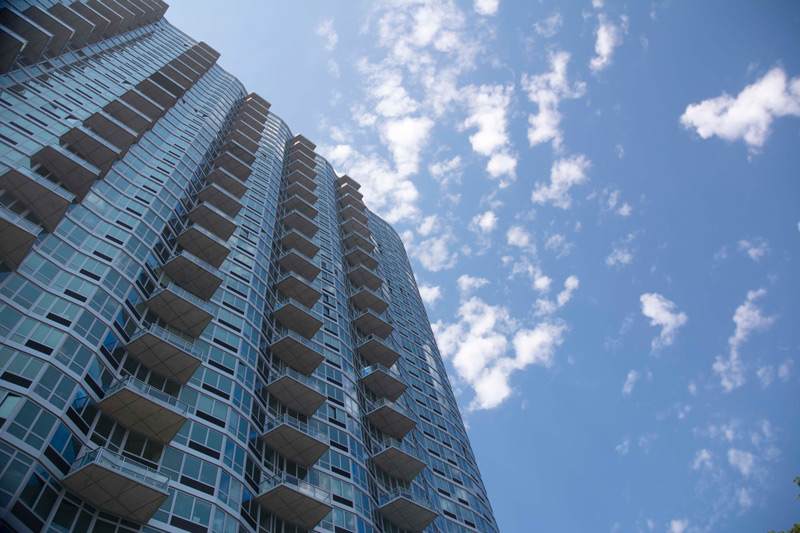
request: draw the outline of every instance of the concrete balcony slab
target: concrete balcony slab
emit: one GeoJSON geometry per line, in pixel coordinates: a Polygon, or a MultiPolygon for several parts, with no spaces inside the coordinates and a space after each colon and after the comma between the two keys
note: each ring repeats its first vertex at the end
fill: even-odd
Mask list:
{"type": "Polygon", "coordinates": [[[190,342],[156,325],[152,325],[145,329],[141,330],[134,335],[125,347],[129,354],[155,373],[185,385],[200,365],[205,357],[203,351],[190,342]]]}
{"type": "Polygon", "coordinates": [[[262,437],[267,445],[289,460],[306,467],[312,467],[329,448],[329,440],[326,435],[285,414],[275,420],[268,422],[266,430],[262,437]]]}
{"type": "Polygon", "coordinates": [[[192,337],[199,337],[203,331],[213,318],[213,307],[209,304],[173,283],[156,291],[146,302],[149,308],[169,325],[192,337]]]}
{"type": "MultiPolygon", "coordinates": [[[[209,300],[222,283],[222,273],[216,268],[187,251],[183,250],[168,260],[163,267],[164,272],[179,286],[193,295],[203,300],[209,300]]],[[[191,236],[202,237],[198,232],[194,231],[183,240],[187,241],[191,236]]]]}
{"type": "Polygon", "coordinates": [[[7,170],[0,178],[0,187],[5,189],[12,194],[39,219],[47,231],[53,232],[75,198],[73,194],[29,169],[22,167],[7,170]]]}

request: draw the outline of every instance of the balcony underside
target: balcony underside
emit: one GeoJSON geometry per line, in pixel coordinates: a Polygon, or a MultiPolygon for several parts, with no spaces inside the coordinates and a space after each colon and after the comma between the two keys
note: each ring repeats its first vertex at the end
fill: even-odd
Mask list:
{"type": "Polygon", "coordinates": [[[114,146],[126,151],[136,140],[139,135],[134,131],[104,112],[98,111],[89,117],[84,121],[84,125],[88,126],[100,136],[114,146]]]}
{"type": "Polygon", "coordinates": [[[279,484],[258,495],[257,500],[261,505],[282,519],[306,529],[314,529],[324,517],[332,510],[331,506],[305,494],[285,484],[279,484]]]}
{"type": "Polygon", "coordinates": [[[316,183],[312,177],[307,176],[299,171],[290,172],[287,176],[287,181],[289,185],[294,183],[298,183],[310,191],[314,191],[317,187],[316,183]]]}
{"type": "Polygon", "coordinates": [[[394,329],[393,326],[371,311],[368,310],[357,317],[353,322],[356,327],[365,335],[375,335],[381,338],[384,339],[390,335],[394,329]]]}
{"type": "Polygon", "coordinates": [[[128,103],[120,99],[116,99],[108,103],[103,109],[106,113],[139,135],[143,134],[153,124],[153,119],[147,116],[137,109],[128,103]]]}
{"type": "Polygon", "coordinates": [[[237,197],[232,194],[222,187],[215,183],[211,183],[198,192],[198,199],[204,202],[207,202],[221,211],[230,217],[235,217],[242,208],[242,204],[237,197]]]}
{"type": "Polygon", "coordinates": [[[296,150],[298,151],[292,151],[289,155],[289,160],[290,164],[298,161],[303,164],[310,168],[315,168],[316,164],[314,157],[307,154],[302,151],[296,150]]]}
{"type": "Polygon", "coordinates": [[[181,384],[185,384],[192,376],[202,362],[200,358],[182,348],[180,345],[170,342],[165,338],[151,331],[146,331],[136,336],[125,346],[130,355],[157,374],[168,378],[181,384]]]}
{"type": "Polygon", "coordinates": [[[73,194],[56,185],[28,169],[20,167],[16,169],[10,169],[0,177],[0,188],[4,188],[16,197],[22,204],[33,212],[47,230],[52,232],[64,216],[74,198],[73,194]]]}
{"type": "Polygon", "coordinates": [[[325,395],[306,384],[296,379],[289,375],[285,374],[270,382],[266,387],[269,393],[286,406],[303,415],[308,417],[312,416],[325,401],[325,395]]]}
{"type": "Polygon", "coordinates": [[[100,176],[101,170],[60,146],[54,145],[49,145],[44,147],[31,157],[32,161],[40,164],[60,181],[66,189],[75,195],[76,199],[81,200],[100,176]]]}
{"type": "Polygon", "coordinates": [[[155,102],[164,109],[170,108],[177,100],[178,96],[159,84],[151,77],[143,80],[135,87],[147,97],[155,102]]]}
{"type": "Polygon", "coordinates": [[[148,307],[168,324],[192,337],[199,337],[213,317],[211,313],[199,306],[176,291],[167,288],[157,292],[146,301],[148,307]]]}
{"type": "Polygon", "coordinates": [[[393,402],[397,400],[407,389],[407,385],[389,372],[380,368],[373,371],[369,374],[361,378],[362,384],[378,396],[389,400],[393,402]]]}
{"type": "Polygon", "coordinates": [[[367,414],[367,419],[381,431],[397,439],[401,439],[416,426],[416,421],[392,407],[387,405],[382,405],[367,414]]]}
{"type": "Polygon", "coordinates": [[[372,338],[360,344],[357,348],[360,354],[364,357],[371,363],[376,364],[380,364],[385,367],[389,368],[396,363],[401,354],[388,345],[374,338],[372,338]]]}
{"type": "Polygon", "coordinates": [[[82,126],[76,126],[61,136],[62,141],[70,144],[81,156],[81,157],[100,170],[101,174],[106,173],[114,162],[121,154],[121,149],[92,132],[82,126]]]}
{"type": "Polygon", "coordinates": [[[303,215],[298,211],[292,211],[283,216],[282,221],[287,227],[299,231],[307,237],[309,238],[313,238],[319,230],[319,226],[312,220],[303,215]]]}
{"type": "Polygon", "coordinates": [[[317,217],[319,213],[317,209],[307,201],[298,195],[288,195],[287,199],[284,202],[284,206],[287,212],[297,210],[307,217],[313,220],[317,217]]]}
{"type": "Polygon", "coordinates": [[[210,183],[218,185],[235,197],[241,199],[247,191],[248,187],[245,182],[247,180],[241,180],[223,168],[215,168],[205,179],[210,183]]]}
{"type": "MultiPolygon", "coordinates": [[[[0,49],[10,49],[15,59],[19,53],[31,63],[37,63],[50,43],[52,35],[26,17],[6,7],[7,3],[3,2],[0,12],[0,23],[8,30],[0,36],[0,49]],[[20,39],[24,42],[23,47],[19,48],[20,39]]],[[[4,55],[0,51],[0,56],[4,55]]]]}
{"type": "Polygon", "coordinates": [[[270,344],[270,349],[274,354],[291,368],[301,373],[309,375],[321,364],[324,359],[321,349],[319,351],[291,336],[287,335],[270,344]]]}
{"type": "Polygon", "coordinates": [[[280,240],[284,248],[288,250],[294,249],[298,251],[309,258],[313,259],[315,255],[319,252],[320,247],[315,244],[303,234],[295,230],[290,230],[283,235],[280,240]]]}
{"type": "Polygon", "coordinates": [[[180,430],[187,419],[184,415],[155,400],[151,399],[135,390],[124,387],[105,397],[100,401],[99,405],[102,410],[126,427],[136,432],[163,443],[168,444],[180,430]]]}
{"type": "Polygon", "coordinates": [[[363,288],[351,296],[351,300],[358,309],[363,310],[370,309],[378,314],[382,314],[388,307],[389,303],[378,294],[374,292],[363,288]]]}
{"type": "Polygon", "coordinates": [[[226,140],[229,141],[234,141],[240,144],[246,149],[253,154],[257,152],[259,145],[258,141],[253,139],[252,136],[249,136],[237,129],[233,129],[231,133],[226,140]]]}
{"type": "Polygon", "coordinates": [[[361,186],[360,184],[347,175],[345,174],[335,180],[335,183],[339,186],[343,185],[348,184],[355,189],[359,190],[361,186]]]}
{"type": "Polygon", "coordinates": [[[287,424],[280,424],[268,430],[262,437],[266,444],[286,458],[303,466],[309,467],[316,463],[325,452],[329,449],[329,445],[287,424]]]}
{"type": "Polygon", "coordinates": [[[404,498],[398,498],[380,507],[380,511],[383,516],[392,523],[401,529],[418,532],[422,531],[432,523],[438,515],[433,511],[404,498]]]}
{"type": "Polygon", "coordinates": [[[190,253],[196,257],[216,268],[220,267],[230,252],[230,247],[223,241],[214,235],[198,226],[192,225],[177,236],[177,243],[190,253]]]}
{"type": "Polygon", "coordinates": [[[362,265],[358,265],[357,267],[348,271],[348,276],[353,283],[358,287],[363,287],[365,286],[374,291],[380,288],[383,283],[383,279],[378,276],[372,271],[362,265]]]}
{"type": "Polygon", "coordinates": [[[313,281],[320,272],[320,268],[317,266],[307,258],[293,250],[289,250],[288,252],[280,257],[278,261],[281,267],[288,271],[294,272],[298,274],[309,281],[313,281]]]}
{"type": "Polygon", "coordinates": [[[2,235],[2,239],[0,239],[0,261],[5,263],[14,270],[18,268],[36,241],[41,230],[41,228],[30,222],[17,216],[0,206],[0,235],[2,235]]]}
{"type": "Polygon", "coordinates": [[[363,223],[355,217],[351,217],[344,220],[341,226],[346,234],[356,232],[362,236],[367,239],[372,235],[372,233],[368,226],[363,223]]]}
{"type": "Polygon", "coordinates": [[[391,476],[402,480],[408,482],[412,480],[425,468],[426,464],[415,457],[394,446],[389,446],[371,458],[376,466],[391,476]]]}
{"type": "Polygon", "coordinates": [[[317,318],[301,306],[291,301],[282,304],[274,310],[274,315],[277,320],[286,327],[310,340],[314,335],[322,326],[322,321],[317,318]]]}
{"type": "Polygon", "coordinates": [[[285,190],[287,197],[294,196],[298,196],[310,204],[316,204],[318,198],[316,194],[296,181],[287,186],[285,190]]]}
{"type": "Polygon", "coordinates": [[[277,289],[283,294],[288,297],[298,301],[305,306],[310,308],[318,301],[322,293],[312,285],[307,282],[299,276],[287,275],[281,279],[276,284],[277,289]]]}
{"type": "Polygon", "coordinates": [[[362,265],[370,269],[374,269],[378,266],[379,262],[372,254],[361,248],[356,247],[349,250],[345,256],[346,260],[353,266],[362,265]]]}
{"type": "Polygon", "coordinates": [[[229,140],[222,148],[223,151],[229,152],[247,165],[251,165],[255,160],[255,156],[253,152],[247,149],[242,145],[233,140],[229,140]]]}
{"type": "Polygon", "coordinates": [[[251,168],[246,163],[229,152],[225,151],[215,160],[215,164],[220,167],[225,169],[238,179],[244,181],[248,178],[251,172],[251,168]]]}
{"type": "Polygon", "coordinates": [[[348,206],[340,210],[340,213],[343,220],[353,218],[357,220],[363,224],[367,224],[368,220],[368,216],[363,212],[356,208],[352,206],[348,206]]]}
{"type": "Polygon", "coordinates": [[[194,258],[186,251],[174,256],[164,264],[163,271],[178,285],[192,294],[204,300],[210,299],[222,283],[222,279],[218,271],[200,259],[194,258]]]}
{"type": "Polygon", "coordinates": [[[59,4],[55,4],[46,10],[59,20],[64,22],[69,28],[74,31],[69,41],[72,46],[76,48],[82,47],[88,38],[94,27],[90,22],[65,5],[59,4]]]}
{"type": "Polygon", "coordinates": [[[151,123],[153,122],[165,112],[165,108],[153,100],[148,97],[142,92],[135,89],[131,89],[120,96],[123,101],[150,119],[151,123]]]}
{"type": "Polygon", "coordinates": [[[236,229],[236,225],[235,221],[209,203],[203,202],[188,213],[188,218],[193,222],[202,226],[226,242],[236,229]]]}
{"type": "Polygon", "coordinates": [[[356,232],[352,232],[347,234],[344,239],[344,243],[347,248],[356,247],[356,246],[361,247],[370,252],[374,250],[375,246],[371,240],[367,237],[361,234],[356,232]]]}
{"type": "Polygon", "coordinates": [[[101,509],[117,516],[140,523],[147,523],[169,494],[98,463],[90,463],[76,471],[71,473],[63,479],[63,484],[80,498],[101,509]]]}

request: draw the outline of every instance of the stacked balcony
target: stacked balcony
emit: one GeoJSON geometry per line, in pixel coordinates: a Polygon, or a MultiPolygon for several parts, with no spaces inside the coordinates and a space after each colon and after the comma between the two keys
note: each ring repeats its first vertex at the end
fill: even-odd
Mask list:
{"type": "Polygon", "coordinates": [[[316,222],[298,210],[293,210],[285,213],[282,218],[282,221],[288,229],[295,229],[310,239],[314,237],[319,230],[319,227],[316,222]]]}
{"type": "Polygon", "coordinates": [[[169,477],[127,458],[103,448],[99,448],[81,455],[76,459],[62,482],[71,491],[82,499],[103,510],[126,519],[141,523],[147,523],[168,496],[169,477]]]}
{"type": "Polygon", "coordinates": [[[381,314],[388,308],[389,304],[387,300],[381,294],[366,287],[362,287],[351,296],[351,300],[356,307],[360,310],[370,309],[376,313],[381,314]]]}
{"type": "Polygon", "coordinates": [[[43,227],[49,231],[53,232],[74,199],[73,194],[42,176],[24,167],[19,167],[9,170],[0,177],[0,187],[12,194],[41,221],[43,227]]]}
{"type": "Polygon", "coordinates": [[[112,384],[106,391],[104,397],[99,403],[99,407],[110,416],[126,427],[141,434],[165,444],[170,443],[186,421],[189,411],[189,406],[164,392],[131,377],[126,377],[112,384]]]}
{"type": "Polygon", "coordinates": [[[270,345],[270,350],[289,367],[304,374],[310,374],[321,364],[324,359],[323,350],[322,346],[312,340],[305,338],[291,330],[284,329],[274,333],[272,341],[270,345]]]}
{"type": "Polygon", "coordinates": [[[303,305],[310,308],[318,301],[321,296],[321,292],[311,284],[301,277],[290,272],[279,277],[276,283],[276,287],[282,294],[299,302],[303,305]]]}
{"type": "Polygon", "coordinates": [[[293,195],[287,194],[287,197],[283,204],[286,212],[297,211],[309,219],[314,220],[317,216],[319,212],[312,204],[316,202],[316,196],[312,202],[299,195],[293,195]]]}
{"type": "Polygon", "coordinates": [[[192,337],[198,338],[213,317],[213,306],[173,283],[169,283],[166,287],[156,290],[146,303],[149,308],[169,325],[192,337]]]}
{"type": "Polygon", "coordinates": [[[377,428],[381,431],[397,439],[401,439],[416,426],[416,421],[407,414],[405,408],[389,400],[382,398],[372,405],[366,416],[369,421],[377,428]]]}
{"type": "Polygon", "coordinates": [[[375,364],[363,369],[361,375],[361,381],[364,386],[378,396],[393,402],[397,400],[407,389],[407,385],[403,381],[396,371],[379,364],[375,364]]]}
{"type": "Polygon", "coordinates": [[[139,99],[139,106],[133,105],[121,97],[108,103],[103,109],[106,114],[139,136],[152,126],[158,114],[157,109],[153,106],[154,102],[147,102],[148,105],[141,105],[146,97],[137,91],[133,90],[129,92],[128,100],[134,100],[139,99]],[[154,114],[152,117],[138,108],[142,107],[154,114]]]}
{"type": "Polygon", "coordinates": [[[139,134],[134,130],[110,115],[102,111],[98,111],[83,121],[85,126],[105,139],[112,145],[123,151],[127,150],[138,138],[139,134]]]}
{"type": "MultiPolygon", "coordinates": [[[[165,111],[165,107],[150,98],[141,91],[134,88],[121,95],[119,99],[132,108],[147,119],[148,123],[145,127],[149,128],[165,111]]],[[[141,123],[141,120],[134,117],[135,122],[141,123]]],[[[142,128],[140,123],[137,127],[142,128]]],[[[133,129],[132,125],[128,125],[133,129]]]]}
{"type": "Polygon", "coordinates": [[[352,231],[354,232],[346,233],[342,240],[347,248],[359,247],[371,253],[375,250],[375,245],[370,237],[365,237],[361,232],[352,231]]]}
{"type": "MultiPolygon", "coordinates": [[[[181,384],[186,384],[205,358],[203,351],[192,343],[156,325],[152,325],[136,333],[127,344],[126,349],[131,356],[153,371],[181,384]]],[[[198,331],[203,332],[204,326],[198,331]]]]}
{"type": "MultiPolygon", "coordinates": [[[[164,272],[178,285],[193,295],[203,300],[210,299],[222,282],[222,273],[206,261],[200,259],[186,250],[182,250],[167,261],[163,267],[164,272]]],[[[189,240],[192,235],[200,235],[195,228],[190,228],[191,233],[182,240],[190,244],[189,240]]],[[[212,235],[207,233],[201,237],[210,242],[212,235]]],[[[223,245],[217,241],[216,245],[222,254],[223,245]]],[[[213,252],[208,252],[207,255],[213,252]]]]}
{"type": "Polygon", "coordinates": [[[339,195],[338,200],[340,207],[344,208],[350,206],[355,208],[363,213],[367,209],[363,202],[361,198],[353,195],[353,194],[346,193],[339,195]]]}
{"type": "Polygon", "coordinates": [[[244,161],[239,158],[229,151],[225,151],[214,161],[215,165],[227,171],[242,183],[245,183],[249,177],[251,170],[250,166],[244,161]]]}
{"type": "MultiPolygon", "coordinates": [[[[227,243],[203,227],[196,224],[192,224],[177,236],[177,240],[178,244],[195,257],[215,268],[219,268],[227,257],[231,250],[227,243]]],[[[215,291],[217,286],[216,279],[208,278],[210,283],[209,290],[213,285],[215,291]]],[[[179,258],[176,256],[167,264],[173,264],[179,258]]],[[[206,269],[198,267],[202,273],[211,272],[206,269]]],[[[179,278],[170,275],[174,280],[179,278]]],[[[213,291],[209,291],[213,296],[213,291]]]]}
{"type": "Polygon", "coordinates": [[[231,237],[237,226],[236,222],[229,216],[208,202],[201,202],[187,214],[188,219],[195,223],[203,226],[220,238],[226,241],[231,237]]]}
{"type": "MultiPolygon", "coordinates": [[[[70,37],[68,39],[69,44],[74,48],[80,48],[85,44],[94,27],[89,21],[65,5],[61,4],[55,4],[47,9],[47,15],[51,16],[56,24],[62,24],[68,29],[72,30],[70,37]]],[[[41,22],[35,18],[36,22],[55,35],[60,30],[52,30],[47,27],[47,22],[41,22]]],[[[26,10],[26,15],[29,11],[30,10],[26,10]]]]}
{"type": "Polygon", "coordinates": [[[262,438],[267,445],[286,458],[303,466],[311,468],[330,447],[327,435],[285,414],[276,419],[268,422],[262,438]]]}
{"type": "Polygon", "coordinates": [[[29,20],[50,35],[49,41],[45,50],[46,54],[53,57],[60,55],[73,35],[73,30],[67,25],[60,21],[51,14],[37,6],[31,6],[20,14],[29,20]]]}
{"type": "Polygon", "coordinates": [[[433,504],[429,500],[406,489],[398,488],[381,496],[379,508],[380,513],[390,522],[400,529],[417,532],[421,532],[433,522],[438,515],[433,504]]]}
{"type": "Polygon", "coordinates": [[[310,189],[298,182],[294,182],[285,187],[286,198],[294,196],[301,198],[310,204],[315,204],[318,198],[316,194],[310,189]]]}
{"type": "Polygon", "coordinates": [[[233,196],[239,199],[243,197],[247,190],[246,180],[242,180],[223,168],[218,167],[206,176],[206,181],[219,186],[228,192],[233,196]]]}
{"type": "Polygon", "coordinates": [[[285,369],[273,376],[266,387],[267,391],[287,407],[307,417],[311,417],[324,402],[326,397],[323,387],[315,378],[304,375],[290,368],[285,369]]]}
{"type": "Polygon", "coordinates": [[[386,339],[393,331],[394,327],[370,309],[366,309],[356,316],[353,323],[364,336],[376,336],[382,339],[386,339]]]}
{"type": "Polygon", "coordinates": [[[273,313],[277,321],[293,331],[310,340],[322,326],[323,322],[319,314],[311,309],[290,298],[283,298],[276,303],[273,313]]]}
{"type": "Polygon", "coordinates": [[[335,179],[335,184],[340,187],[347,185],[351,187],[356,190],[360,190],[360,184],[347,175],[345,174],[335,179]]]}
{"type": "Polygon", "coordinates": [[[303,528],[312,530],[332,511],[331,498],[329,491],[283,472],[275,476],[267,479],[261,484],[257,499],[260,504],[280,518],[303,528]]]}
{"type": "Polygon", "coordinates": [[[368,221],[368,218],[364,211],[357,208],[352,205],[348,205],[340,210],[340,214],[343,220],[346,220],[352,218],[357,220],[363,224],[366,225],[368,221]]]}
{"type": "Polygon", "coordinates": [[[345,254],[345,258],[352,266],[363,265],[368,268],[373,270],[378,266],[379,262],[370,251],[358,246],[354,246],[346,249],[345,254]]]}
{"type": "Polygon", "coordinates": [[[319,251],[321,248],[310,239],[298,231],[292,229],[284,231],[280,238],[281,245],[287,250],[296,250],[306,258],[313,264],[313,258],[319,251]]]}
{"type": "Polygon", "coordinates": [[[241,202],[237,197],[221,186],[216,183],[211,182],[200,190],[197,195],[200,202],[207,202],[230,217],[235,217],[239,212],[243,206],[241,202]]]}
{"type": "Polygon", "coordinates": [[[308,280],[313,281],[317,276],[321,270],[312,259],[295,249],[290,249],[277,258],[279,265],[284,269],[298,274],[308,280]]]}
{"type": "Polygon", "coordinates": [[[372,233],[368,226],[356,217],[352,217],[344,218],[341,226],[345,234],[355,233],[359,234],[368,240],[372,234],[372,233]]]}
{"type": "MultiPolygon", "coordinates": [[[[0,23],[2,23],[3,32],[0,36],[0,41],[4,50],[0,57],[4,66],[3,73],[8,71],[20,54],[33,64],[39,61],[52,40],[53,35],[15,9],[9,7],[1,7],[0,12],[0,23]]],[[[9,5],[4,2],[2,6],[9,5]]]]}
{"type": "Polygon", "coordinates": [[[420,459],[416,453],[407,445],[391,438],[387,438],[381,444],[377,451],[371,457],[372,461],[382,470],[391,476],[402,480],[408,482],[412,481],[425,467],[426,463],[420,459]]]}
{"type": "Polygon", "coordinates": [[[7,209],[0,205],[0,233],[3,237],[0,241],[0,260],[16,271],[36,241],[42,229],[40,226],[7,209]]]}
{"type": "Polygon", "coordinates": [[[366,287],[374,291],[379,289],[383,283],[383,279],[379,276],[375,270],[369,268],[362,264],[358,264],[349,268],[347,272],[348,277],[356,287],[366,287]]]}

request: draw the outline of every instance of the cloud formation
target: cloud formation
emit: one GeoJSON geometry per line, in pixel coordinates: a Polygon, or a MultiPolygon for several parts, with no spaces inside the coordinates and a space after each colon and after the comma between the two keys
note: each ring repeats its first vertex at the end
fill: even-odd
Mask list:
{"type": "Polygon", "coordinates": [[[612,56],[615,48],[622,44],[623,39],[622,36],[627,26],[627,18],[623,16],[623,23],[622,27],[616,25],[607,19],[606,15],[602,13],[598,15],[598,26],[595,31],[597,37],[595,45],[595,55],[590,61],[590,69],[596,74],[611,65],[612,61],[612,56]]]}
{"type": "Polygon", "coordinates": [[[686,129],[695,130],[700,137],[704,139],[717,136],[730,142],[743,139],[751,153],[757,153],[764,145],[770,134],[773,121],[778,118],[786,116],[800,116],[800,77],[794,77],[790,81],[782,67],[775,67],[754,83],[745,87],[736,97],[724,93],[720,96],[705,100],[697,104],[690,104],[680,118],[680,122],[686,129]]]}
{"type": "Polygon", "coordinates": [[[550,203],[562,209],[569,209],[572,201],[569,192],[572,187],[581,184],[587,180],[586,172],[592,164],[583,154],[573,156],[556,160],[552,164],[549,184],[538,182],[532,194],[533,203],[545,204],[550,203]]]}
{"type": "Polygon", "coordinates": [[[478,131],[468,137],[474,151],[489,158],[486,169],[488,174],[495,179],[505,176],[506,180],[501,181],[501,186],[506,186],[516,177],[515,172],[517,162],[516,158],[510,151],[511,144],[509,135],[507,131],[509,110],[513,93],[513,85],[504,86],[500,84],[493,85],[469,86],[462,89],[461,95],[469,114],[462,127],[469,129],[476,127],[478,131]]]}
{"type": "Polygon", "coordinates": [[[320,23],[315,30],[316,35],[320,36],[325,42],[325,49],[332,52],[335,48],[338,41],[338,35],[333,26],[333,19],[329,19],[320,23]]]}
{"type": "Polygon", "coordinates": [[[675,303],[656,293],[647,293],[640,296],[642,314],[649,319],[652,326],[658,326],[662,328],[660,335],[652,340],[651,347],[653,351],[672,344],[679,328],[687,323],[688,319],[687,315],[682,312],[675,312],[677,308],[675,303]]]}

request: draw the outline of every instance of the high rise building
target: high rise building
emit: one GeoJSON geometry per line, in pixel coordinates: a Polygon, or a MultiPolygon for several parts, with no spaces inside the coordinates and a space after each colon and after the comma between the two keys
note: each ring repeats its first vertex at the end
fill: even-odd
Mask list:
{"type": "Polygon", "coordinates": [[[304,530],[366,533],[399,531],[496,532],[497,526],[401,240],[389,225],[365,208],[357,181],[337,174],[312,143],[269,112],[269,103],[215,64],[219,53],[177,30],[163,18],[167,6],[160,0],[93,0],[68,2],[9,0],[0,3],[0,465],[0,531],[86,531],[293,532],[304,530]]]}

